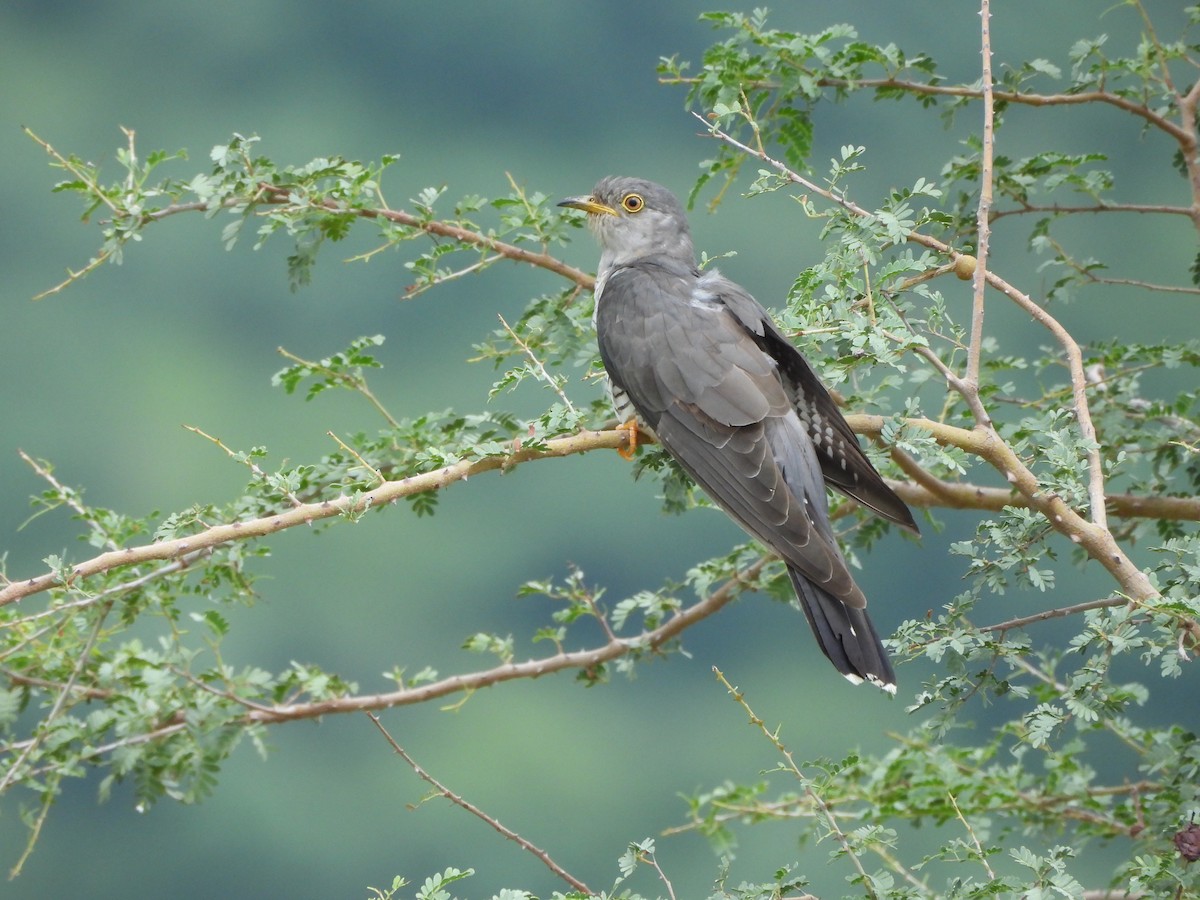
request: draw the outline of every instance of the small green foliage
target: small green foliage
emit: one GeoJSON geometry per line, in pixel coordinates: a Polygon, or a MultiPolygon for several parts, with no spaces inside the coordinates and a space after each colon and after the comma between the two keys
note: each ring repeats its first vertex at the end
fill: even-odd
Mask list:
{"type": "Polygon", "coordinates": [[[382,345],[385,340],[383,334],[357,338],[347,349],[314,363],[298,360],[294,364],[279,371],[272,376],[272,385],[283,387],[286,393],[291,394],[306,380],[313,379],[306,392],[305,400],[311,400],[324,391],[336,387],[358,388],[364,384],[362,371],[366,368],[380,368],[381,364],[370,353],[366,352],[368,348],[382,345]]]}
{"type": "Polygon", "coordinates": [[[614,627],[618,629],[624,628],[631,615],[640,611],[644,629],[652,629],[658,626],[666,616],[680,608],[681,604],[675,597],[664,596],[659,592],[639,592],[633,596],[617,603],[614,608],[611,617],[614,627]]]}
{"type": "Polygon", "coordinates": [[[507,664],[513,660],[513,639],[511,635],[503,638],[493,635],[480,632],[469,637],[463,644],[463,649],[476,653],[489,653],[495,655],[501,662],[507,664]]]}
{"type": "Polygon", "coordinates": [[[451,900],[452,894],[446,890],[447,886],[463,879],[473,876],[475,873],[473,869],[462,870],[450,867],[439,874],[430,876],[424,880],[421,887],[415,894],[416,900],[451,900]]]}
{"type": "MultiPolygon", "coordinates": [[[[865,194],[862,173],[890,165],[887,145],[817,139],[820,107],[856,97],[913,104],[913,120],[978,121],[979,85],[949,83],[931,56],[862,40],[849,24],[802,32],[770,25],[766,9],[703,15],[719,36],[697,65],[664,56],[659,76],[687,87],[687,101],[723,140],[701,167],[689,204],[712,187],[718,204],[749,159],[754,174],[740,196],[790,195],[797,222],[819,228],[826,255],[798,273],[776,319],[848,410],[873,414],[869,457],[922,503],[970,508],[974,530],[938,561],[963,584],[926,597],[887,641],[899,661],[911,725],[881,750],[793,764],[785,725],[767,733],[774,768],[737,774],[686,799],[688,823],[724,857],[711,900],[769,900],[804,893],[812,857],[733,887],[727,881],[742,829],[781,823],[791,841],[820,846],[855,895],[893,898],[1084,897],[1096,876],[1149,897],[1194,894],[1200,869],[1183,865],[1170,840],[1196,811],[1200,742],[1185,714],[1166,722],[1152,698],[1183,696],[1200,646],[1200,544],[1194,500],[1200,492],[1200,344],[1192,335],[1106,336],[1102,288],[1185,289],[1125,279],[1120,262],[1075,248],[1079,215],[1166,213],[1188,222],[1195,197],[1158,210],[1129,204],[1102,134],[1072,135],[1067,150],[1053,107],[1096,103],[1154,133],[1138,163],[1193,176],[1200,164],[1181,105],[1195,102],[1179,75],[1195,67],[1195,38],[1147,34],[1128,52],[1103,35],[1076,40],[1063,59],[999,60],[993,70],[997,153],[989,160],[979,133],[874,197],[865,194]],[[970,284],[955,284],[950,263],[978,250],[983,173],[990,172],[990,229],[1038,256],[1020,319],[1088,315],[1076,338],[1048,331],[983,334],[1022,287],[992,280],[980,320],[970,284]],[[1018,105],[1046,118],[1045,131],[1008,142],[1018,105]],[[1138,555],[1113,562],[1083,540],[1098,533],[1138,555]],[[1129,591],[1120,568],[1142,567],[1151,588],[1129,591]],[[1046,497],[1078,519],[1068,527],[1047,512],[1046,497]],[[1102,875],[1086,856],[1098,845],[1105,852],[1102,875]],[[983,444],[1012,452],[1002,466],[983,444]],[[1030,478],[1018,494],[1013,463],[1030,478]]],[[[270,550],[258,540],[211,541],[138,566],[83,569],[83,562],[141,545],[177,543],[336,498],[350,498],[343,521],[363,521],[371,489],[467,462],[524,459],[559,436],[609,424],[585,278],[547,254],[576,234],[580,217],[562,215],[547,194],[512,182],[497,196],[454,196],[444,183],[415,190],[400,210],[384,202],[382,179],[398,155],[365,164],[333,156],[289,166],[262,155],[258,137],[236,135],[211,150],[209,171],[169,176],[186,154],[137,154],[131,131],[107,185],[98,166],[39,142],[66,176],[52,190],[77,195],[100,233],[96,255],[50,294],[123,255],[154,224],[188,210],[223,220],[217,235],[228,250],[248,236],[256,249],[283,235],[289,286],[309,284],[324,245],[372,228],[378,244],[354,260],[403,249],[408,298],[513,259],[567,275],[565,284],[530,300],[517,320],[477,339],[475,356],[499,372],[478,412],[437,411],[395,418],[367,385],[383,336],[365,336],[315,363],[290,355],[272,383],[309,400],[340,387],[367,400],[379,418],[317,460],[272,467],[266,447],[220,448],[251,477],[232,503],[137,515],[92,505],[43,461],[26,459],[48,486],[32,501],[33,516],[67,513],[77,522],[80,548],[44,555],[45,608],[1,606],[0,740],[12,765],[1,788],[29,788],[31,836],[67,779],[98,770],[100,797],[129,782],[140,810],[165,797],[195,803],[214,790],[221,765],[245,737],[265,755],[265,721],[305,706],[323,716],[362,698],[355,683],[301,661],[280,671],[228,665],[221,648],[255,598],[253,571],[270,550]],[[537,408],[525,419],[501,407],[516,390],[537,408]]],[[[564,576],[526,581],[516,593],[540,618],[523,634],[468,633],[462,648],[510,672],[524,639],[557,665],[581,647],[601,648],[607,661],[579,666],[575,677],[592,687],[646,659],[685,651],[675,625],[699,601],[755,589],[791,601],[785,570],[751,542],[691,567],[681,579],[613,601],[573,565],[564,576]]],[[[654,475],[669,513],[711,505],[662,447],[642,448],[632,475],[654,475]]],[[[637,876],[670,886],[652,838],[628,844],[608,898],[640,898],[625,882],[637,876]]],[[[838,498],[833,517],[851,566],[890,528],[838,498]]],[[[420,883],[417,900],[446,900],[472,869],[447,868],[420,883]]],[[[419,661],[413,676],[397,663],[384,676],[401,691],[451,683],[419,661]]],[[[440,483],[405,498],[418,519],[436,511],[440,483]]],[[[399,877],[373,896],[389,900],[409,884],[399,877]]],[[[987,265],[994,279],[1011,264],[999,251],[987,265]]],[[[526,891],[502,890],[494,900],[527,900],[526,891]]],[[[1120,5],[1110,14],[1148,13],[1136,3],[1120,5]]],[[[1200,256],[1189,274],[1200,285],[1200,256]]]]}

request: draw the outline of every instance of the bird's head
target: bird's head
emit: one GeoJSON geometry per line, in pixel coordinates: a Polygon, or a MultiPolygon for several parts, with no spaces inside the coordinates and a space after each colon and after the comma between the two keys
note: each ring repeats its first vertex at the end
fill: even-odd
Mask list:
{"type": "Polygon", "coordinates": [[[588,214],[588,224],[601,245],[605,260],[610,265],[621,265],[656,256],[666,256],[676,260],[683,259],[690,265],[694,263],[694,251],[683,207],[672,193],[662,186],[643,179],[610,175],[599,182],[590,195],[565,199],[557,205],[582,210],[588,214]]]}

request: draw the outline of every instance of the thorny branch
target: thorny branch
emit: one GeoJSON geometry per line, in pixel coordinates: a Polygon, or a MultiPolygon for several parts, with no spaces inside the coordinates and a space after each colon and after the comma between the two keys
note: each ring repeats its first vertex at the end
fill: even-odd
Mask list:
{"type": "Polygon", "coordinates": [[[317,502],[300,504],[266,517],[214,526],[196,534],[177,539],[112,550],[73,566],[65,582],[54,572],[10,583],[0,590],[0,607],[37,593],[58,587],[71,586],[78,580],[113,569],[149,560],[169,560],[230,542],[265,536],[289,528],[340,515],[354,515],[417,493],[441,489],[476,474],[511,467],[534,459],[559,457],[600,448],[616,449],[625,445],[628,435],[623,431],[586,432],[546,441],[542,449],[516,448],[509,455],[462,461],[433,471],[386,483],[375,489],[352,497],[344,495],[317,502]]]}
{"type": "MultiPolygon", "coordinates": [[[[608,637],[606,643],[588,650],[559,652],[551,656],[519,662],[508,662],[490,669],[450,676],[433,682],[401,688],[395,691],[339,697],[304,703],[284,703],[266,707],[240,699],[236,701],[249,708],[240,721],[242,725],[275,724],[313,719],[332,714],[374,711],[417,704],[518,679],[533,678],[564,670],[589,670],[630,654],[654,652],[698,622],[714,614],[737,597],[748,583],[753,585],[772,558],[764,556],[718,587],[702,600],[678,611],[657,627],[627,638],[608,637]]],[[[123,746],[162,739],[187,728],[186,711],[180,711],[157,729],[92,748],[86,757],[99,757],[123,746]]],[[[0,749],[10,753],[22,753],[31,741],[9,743],[0,749]]]]}
{"type": "MultiPolygon", "coordinates": [[[[836,813],[821,797],[819,792],[815,790],[811,779],[806,776],[795,760],[791,751],[776,733],[768,730],[764,721],[755,713],[746,700],[744,694],[731,684],[720,669],[713,666],[714,675],[730,696],[747,714],[750,721],[784,758],[787,768],[800,784],[804,794],[814,811],[821,818],[857,872],[868,897],[874,898],[878,896],[874,890],[854,844],[838,822],[842,811],[836,813]]],[[[916,880],[907,868],[896,863],[891,867],[914,886],[921,887],[920,882],[916,880]]],[[[884,861],[893,862],[885,854],[884,861]]],[[[870,849],[875,849],[879,845],[872,844],[870,849]]]]}
{"type": "Polygon", "coordinates": [[[400,756],[419,777],[433,787],[436,792],[456,805],[482,820],[509,840],[513,841],[540,860],[557,876],[565,881],[575,890],[588,895],[593,894],[585,883],[573,876],[554,861],[548,853],[505,826],[481,809],[449,789],[420,766],[412,757],[392,736],[382,724],[378,716],[368,711],[367,716],[382,734],[395,753],[400,756]]]}
{"type": "MultiPolygon", "coordinates": [[[[10,582],[0,588],[0,607],[42,592],[75,585],[81,579],[150,560],[169,560],[171,564],[145,577],[159,577],[177,571],[198,556],[229,542],[253,539],[335,516],[349,516],[426,491],[440,490],[483,472],[510,469],[517,465],[602,449],[616,449],[627,445],[628,433],[616,429],[609,431],[587,431],[547,441],[542,449],[516,448],[512,454],[465,461],[388,483],[356,497],[343,496],[299,505],[259,518],[216,525],[190,536],[112,550],[74,564],[65,582],[55,571],[10,582]]],[[[1043,510],[1066,510],[1060,499],[1037,495],[1022,478],[1010,489],[989,487],[963,482],[949,482],[933,477],[910,460],[900,463],[914,481],[890,483],[904,501],[914,506],[998,510],[1008,507],[1027,507],[1043,510]]],[[[1111,513],[1118,516],[1179,520],[1200,520],[1200,498],[1119,494],[1106,497],[1111,513]]],[[[904,420],[905,424],[931,433],[940,444],[958,448],[1000,466],[1022,465],[1011,450],[1002,453],[985,432],[965,429],[922,418],[904,420]]],[[[846,419],[857,433],[874,438],[882,433],[887,421],[883,416],[852,414],[846,419]]],[[[1089,533],[1085,546],[1103,546],[1098,536],[1089,533]]],[[[106,590],[124,590],[138,581],[106,590]]],[[[1127,574],[1113,561],[1117,571],[1127,574]]]]}
{"type": "MultiPolygon", "coordinates": [[[[1081,349],[1069,332],[1041,306],[992,271],[986,272],[986,283],[1001,292],[1048,330],[1063,348],[1069,370],[1077,422],[1088,449],[1089,493],[1092,521],[1087,520],[1057,496],[1043,491],[1034,474],[997,433],[978,391],[965,378],[948,371],[943,373],[950,387],[961,396],[977,421],[971,438],[957,445],[990,463],[1025,497],[1030,506],[1044,515],[1054,528],[1082,547],[1117,579],[1129,596],[1143,598],[1157,594],[1147,577],[1128,558],[1106,526],[1102,460],[1086,394],[1087,384],[1081,349]]],[[[696,114],[711,136],[772,167],[786,179],[834,203],[857,217],[870,216],[861,206],[816,184],[764,152],[742,143],[719,126],[696,114]]],[[[966,256],[933,236],[914,231],[907,235],[909,241],[929,248],[955,262],[966,256]]],[[[937,423],[939,430],[947,427],[937,423]]]]}

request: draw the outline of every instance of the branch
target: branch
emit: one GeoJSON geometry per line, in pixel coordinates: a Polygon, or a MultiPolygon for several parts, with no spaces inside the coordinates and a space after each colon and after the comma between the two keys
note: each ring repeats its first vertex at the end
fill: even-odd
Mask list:
{"type": "MultiPolygon", "coordinates": [[[[1045,107],[1099,103],[1110,105],[1141,118],[1170,136],[1184,148],[1196,146],[1196,140],[1183,123],[1177,124],[1146,107],[1115,93],[1101,90],[1067,94],[1043,94],[1027,92],[993,91],[994,101],[1037,107],[1045,107]]],[[[949,85],[935,85],[892,78],[869,78],[859,79],[821,78],[816,80],[817,86],[851,91],[863,88],[879,90],[897,90],[919,95],[956,97],[970,99],[982,99],[983,91],[973,87],[949,85]]],[[[703,78],[696,77],[661,77],[659,83],[697,85],[703,78]]],[[[743,89],[778,89],[780,85],[769,80],[744,83],[743,89]]]]}
{"type": "MultiPolygon", "coordinates": [[[[404,211],[385,208],[348,208],[331,200],[304,203],[303,207],[367,219],[383,219],[436,236],[449,238],[460,243],[481,248],[512,261],[526,263],[562,276],[585,289],[591,289],[594,283],[593,275],[570,265],[547,253],[534,252],[464,227],[437,220],[431,220],[404,211]]],[[[288,186],[263,183],[259,184],[254,202],[275,205],[296,205],[296,196],[288,186]]],[[[143,221],[154,221],[184,212],[211,212],[211,205],[201,202],[192,202],[172,205],[144,215],[143,221]]],[[[243,207],[247,202],[244,196],[223,201],[221,208],[243,207]]]]}
{"type": "MultiPolygon", "coordinates": [[[[191,536],[110,551],[74,565],[65,583],[55,571],[9,583],[0,590],[0,608],[41,592],[74,584],[77,580],[150,560],[169,560],[173,563],[127,584],[114,586],[83,603],[90,604],[119,591],[183,569],[203,553],[229,542],[256,538],[337,515],[355,516],[380,505],[422,492],[442,489],[478,473],[509,469],[519,464],[604,449],[618,449],[627,446],[628,433],[617,429],[597,432],[587,431],[547,441],[541,449],[519,449],[507,456],[465,461],[397,481],[390,481],[367,493],[306,504],[260,518],[214,526],[191,536]]],[[[901,466],[915,481],[889,483],[909,505],[997,511],[1007,506],[1034,508],[1050,515],[1065,504],[1036,490],[1036,479],[1028,493],[1022,491],[1015,480],[1012,488],[989,487],[966,482],[946,482],[923,470],[905,455],[901,466]]],[[[1200,522],[1200,498],[1119,494],[1106,497],[1112,514],[1125,518],[1152,518],[1200,522]]],[[[998,455],[984,433],[926,419],[908,419],[904,424],[930,432],[940,444],[956,447],[998,466],[1013,465],[1024,468],[1014,454],[998,455]]],[[[852,414],[845,417],[856,434],[879,438],[888,419],[878,415],[852,414]]],[[[1095,541],[1080,541],[1087,550],[1095,541]]],[[[1058,528],[1072,538],[1074,532],[1058,528]]]]}
{"type": "MultiPolygon", "coordinates": [[[[489,669],[451,676],[435,682],[377,694],[346,696],[304,703],[279,704],[267,707],[239,698],[229,697],[248,711],[232,723],[242,726],[267,725],[306,720],[333,714],[374,711],[423,703],[458,693],[466,693],[512,680],[538,677],[555,672],[572,669],[589,670],[626,655],[655,650],[700,621],[714,614],[738,597],[746,586],[754,583],[774,556],[764,556],[734,577],[727,581],[701,601],[677,612],[658,627],[629,638],[609,637],[604,645],[588,650],[565,652],[520,663],[508,663],[489,669]]],[[[122,747],[164,739],[188,728],[184,711],[179,711],[152,730],[93,747],[79,756],[81,760],[100,757],[122,747]]],[[[37,738],[3,745],[1,752],[22,754],[35,742],[37,738]]]]}
{"type": "MultiPolygon", "coordinates": [[[[926,508],[970,509],[984,511],[999,511],[1007,507],[1020,508],[1032,508],[1030,501],[1014,489],[989,487],[967,482],[949,482],[939,479],[923,470],[924,480],[911,482],[887,480],[888,484],[908,505],[926,508]],[[936,483],[937,487],[930,487],[926,482],[936,483]]],[[[1111,494],[1106,497],[1109,512],[1119,518],[1147,518],[1176,521],[1200,521],[1200,497],[1145,496],[1130,494],[1111,494]]]]}
{"type": "Polygon", "coordinates": [[[58,587],[69,586],[76,581],[117,568],[150,560],[169,560],[234,541],[261,537],[289,528],[340,515],[357,515],[408,496],[445,487],[479,473],[512,467],[531,460],[561,457],[597,449],[615,449],[626,446],[628,434],[617,430],[598,432],[583,431],[571,436],[546,441],[540,449],[521,448],[506,456],[494,456],[476,460],[467,460],[429,472],[386,483],[374,490],[350,497],[342,495],[334,499],[300,505],[265,517],[215,526],[190,536],[106,552],[74,566],[65,582],[54,572],[11,583],[0,590],[0,608],[24,597],[58,587]]]}
{"type": "Polygon", "coordinates": [[[1124,597],[1115,597],[1085,602],[1070,606],[1051,609],[1027,616],[1011,619],[994,625],[980,627],[979,631],[1004,633],[1012,629],[1022,628],[1027,625],[1051,619],[1064,617],[1091,610],[1119,606],[1128,606],[1130,601],[1124,597]]]}
{"type": "Polygon", "coordinates": [[[558,653],[553,656],[516,663],[511,662],[486,670],[448,677],[435,682],[372,695],[360,695],[296,704],[277,705],[266,711],[251,711],[243,719],[244,724],[272,724],[316,718],[328,714],[373,711],[422,703],[452,694],[471,691],[513,680],[536,677],[568,669],[591,669],[631,653],[657,649],[696,623],[714,614],[738,596],[745,584],[754,582],[773,556],[764,556],[734,578],[724,583],[706,598],[676,613],[661,625],[631,638],[613,638],[593,649],[558,653]]]}
{"type": "MultiPolygon", "coordinates": [[[[1158,594],[1147,577],[1131,563],[1107,528],[1102,463],[1086,395],[1087,384],[1080,348],[1068,331],[1052,316],[1029,297],[992,272],[986,272],[987,283],[998,289],[1053,334],[1065,351],[1075,405],[1075,412],[1082,437],[1088,444],[1089,495],[1092,521],[1087,521],[1057,496],[1045,493],[1034,474],[996,432],[977,392],[955,375],[947,381],[966,401],[978,424],[966,442],[950,441],[988,461],[1028,500],[1030,507],[1039,511],[1055,529],[1080,545],[1118,580],[1124,592],[1138,599],[1158,594]]],[[[870,216],[862,207],[815,184],[764,152],[747,146],[695,113],[710,135],[768,164],[787,179],[861,217],[870,216]]],[[[915,231],[908,233],[907,240],[932,249],[956,262],[967,257],[934,237],[915,231]]],[[[935,434],[950,427],[933,422],[935,434]]],[[[925,428],[927,420],[916,420],[925,428]]]]}
{"type": "Polygon", "coordinates": [[[1028,296],[989,271],[988,282],[1001,291],[1053,335],[1062,347],[1066,355],[1074,403],[1074,410],[1082,438],[1088,445],[1087,457],[1089,476],[1089,501],[1092,523],[1102,529],[1107,530],[1103,467],[1097,434],[1091,418],[1089,402],[1087,396],[1087,378],[1084,370],[1082,352],[1077,342],[1062,324],[1028,296]]]}
{"type": "MultiPolygon", "coordinates": [[[[1195,146],[1195,138],[1182,127],[1145,106],[1112,92],[1102,90],[1068,94],[1045,94],[1005,91],[992,91],[994,100],[1006,103],[1038,107],[1045,107],[1099,103],[1110,105],[1141,118],[1170,136],[1182,146],[1195,146]]],[[[828,79],[822,82],[822,86],[841,87],[894,88],[917,94],[954,96],[982,100],[983,91],[970,87],[923,84],[892,79],[865,79],[852,83],[838,79],[828,79]]]]}
{"type": "Polygon", "coordinates": [[[983,334],[984,308],[990,229],[990,218],[993,196],[994,114],[990,34],[990,11],[989,0],[981,0],[980,14],[981,22],[981,50],[982,64],[981,75],[983,111],[982,144],[980,158],[980,186],[977,216],[976,266],[973,275],[973,301],[965,380],[967,389],[972,394],[978,395],[981,359],[983,354],[983,334]]]}
{"type": "Polygon", "coordinates": [[[1194,211],[1187,207],[1154,204],[1108,203],[1102,201],[1093,205],[1035,204],[1025,203],[1015,209],[993,210],[990,217],[993,222],[1006,217],[1030,214],[1081,214],[1115,212],[1124,212],[1146,214],[1178,215],[1191,218],[1194,211]]]}
{"type": "Polygon", "coordinates": [[[548,853],[506,827],[476,806],[450,790],[427,772],[399,745],[381,723],[377,716],[368,712],[368,716],[394,750],[413,770],[420,778],[428,783],[443,797],[485,822],[505,837],[513,841],[539,859],[556,875],[561,878],[577,891],[591,896],[593,892],[581,881],[573,876],[555,862],[548,853]]]}

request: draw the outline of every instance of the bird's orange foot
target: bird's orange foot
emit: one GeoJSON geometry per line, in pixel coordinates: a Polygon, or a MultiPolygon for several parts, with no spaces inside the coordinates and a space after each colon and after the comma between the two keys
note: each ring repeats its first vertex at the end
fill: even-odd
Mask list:
{"type": "Polygon", "coordinates": [[[634,458],[639,444],[639,430],[636,418],[631,418],[623,424],[618,426],[615,430],[627,432],[628,435],[626,447],[617,448],[617,451],[623,459],[630,461],[634,458]]]}

